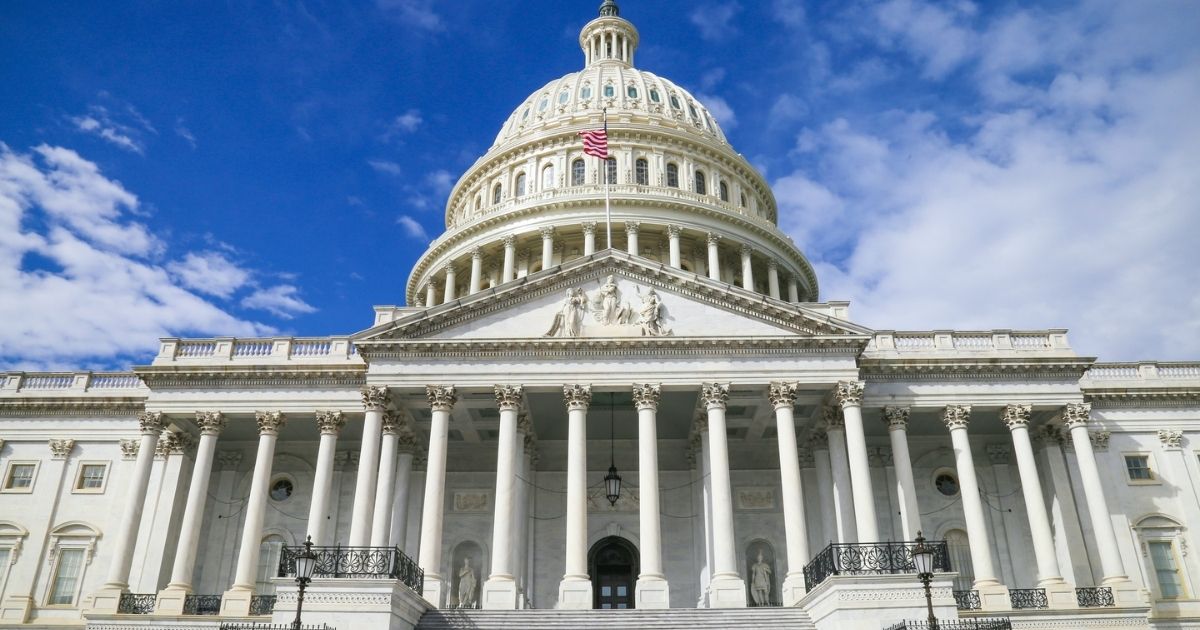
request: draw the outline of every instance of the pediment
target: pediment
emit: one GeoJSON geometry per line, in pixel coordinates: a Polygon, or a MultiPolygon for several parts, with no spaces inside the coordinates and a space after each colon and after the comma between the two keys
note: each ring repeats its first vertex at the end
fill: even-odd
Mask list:
{"type": "Polygon", "coordinates": [[[796,304],[784,302],[617,251],[610,250],[444,304],[421,311],[360,333],[354,341],[362,349],[374,344],[405,341],[558,340],[643,340],[693,338],[783,339],[801,337],[864,337],[871,331],[796,304]]]}

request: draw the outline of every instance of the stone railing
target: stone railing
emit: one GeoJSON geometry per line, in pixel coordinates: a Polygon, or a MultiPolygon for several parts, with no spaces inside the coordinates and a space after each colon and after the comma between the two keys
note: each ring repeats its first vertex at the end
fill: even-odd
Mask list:
{"type": "Polygon", "coordinates": [[[10,372],[3,375],[3,381],[0,381],[0,392],[39,394],[41,393],[54,394],[89,393],[107,395],[138,395],[144,393],[146,389],[139,377],[132,373],[122,372],[118,373],[85,371],[87,372],[55,373],[10,372]]]}
{"type": "Polygon", "coordinates": [[[1011,620],[1007,618],[995,618],[993,619],[967,619],[937,620],[935,624],[928,621],[906,621],[890,626],[886,630],[1012,630],[1011,620]]]}
{"type": "Polygon", "coordinates": [[[953,355],[1002,354],[1025,355],[1043,353],[1060,355],[1073,354],[1067,339],[1067,331],[1060,329],[1037,331],[1019,331],[1005,330],[983,331],[877,331],[867,350],[868,354],[872,353],[893,355],[926,354],[953,355]]]}
{"type": "Polygon", "coordinates": [[[1133,383],[1165,385],[1182,381],[1200,381],[1200,363],[1136,362],[1138,363],[1097,363],[1085,373],[1084,379],[1100,384],[1115,381],[1133,383]]]}
{"type": "Polygon", "coordinates": [[[165,338],[160,340],[160,350],[153,362],[155,366],[170,364],[259,363],[277,363],[294,361],[327,363],[331,362],[362,363],[356,349],[348,337],[302,338],[280,337],[276,338],[230,338],[196,339],[165,338]]]}
{"type": "MultiPolygon", "coordinates": [[[[814,557],[804,568],[803,572],[807,589],[811,590],[830,576],[837,575],[879,575],[917,573],[912,553],[917,543],[903,542],[880,542],[876,543],[832,543],[814,557]]],[[[934,550],[934,571],[947,572],[952,570],[946,541],[932,541],[925,544],[934,550]]]]}
{"type": "MultiPolygon", "coordinates": [[[[400,581],[419,593],[423,587],[424,573],[420,567],[397,547],[357,547],[330,546],[310,548],[316,557],[316,566],[312,577],[329,578],[365,578],[394,579],[400,581]]],[[[304,551],[304,547],[285,547],[282,552],[277,577],[295,576],[296,556],[304,551]]]]}

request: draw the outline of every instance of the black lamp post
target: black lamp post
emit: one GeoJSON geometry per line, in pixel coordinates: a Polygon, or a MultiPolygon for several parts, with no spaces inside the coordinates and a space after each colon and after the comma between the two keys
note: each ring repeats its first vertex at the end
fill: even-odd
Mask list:
{"type": "Polygon", "coordinates": [[[299,588],[298,595],[296,616],[293,626],[293,630],[301,630],[301,611],[306,585],[311,581],[317,565],[317,556],[312,551],[311,535],[305,540],[303,551],[296,556],[295,560],[296,574],[295,578],[299,588]]]}
{"type": "Polygon", "coordinates": [[[608,473],[604,479],[607,499],[613,507],[620,497],[622,479],[615,466],[615,435],[614,422],[615,394],[610,394],[610,467],[608,473]]]}
{"type": "Polygon", "coordinates": [[[931,590],[931,584],[933,577],[935,553],[934,548],[925,544],[926,540],[919,531],[915,545],[912,551],[912,555],[918,578],[923,584],[927,603],[928,617],[928,626],[930,630],[938,630],[938,622],[933,610],[931,590]]]}

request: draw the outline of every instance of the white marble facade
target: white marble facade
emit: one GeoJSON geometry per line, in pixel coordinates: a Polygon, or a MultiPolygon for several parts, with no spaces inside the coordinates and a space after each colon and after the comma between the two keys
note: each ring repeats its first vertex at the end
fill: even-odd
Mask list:
{"type": "Polygon", "coordinates": [[[777,228],[774,198],[764,179],[732,148],[702,105],[675,84],[632,67],[638,31],[610,8],[580,35],[587,66],[535,93],[512,114],[490,151],[460,178],[447,203],[447,230],[416,263],[401,306],[376,306],[370,329],[322,338],[163,339],[153,363],[120,373],[6,373],[0,396],[0,625],[74,625],[115,612],[121,593],[153,595],[155,613],[177,619],[186,594],[222,595],[221,618],[248,618],[251,596],[271,594],[280,550],[312,535],[320,545],[398,546],[427,573],[421,594],[435,606],[593,607],[601,542],[633,555],[629,605],[678,608],[752,605],[759,552],[767,563],[770,604],[816,606],[799,571],[830,542],[911,541],[918,531],[950,543],[955,589],[979,591],[985,613],[1009,614],[1009,590],[1044,587],[1059,625],[1076,618],[1075,587],[1111,586],[1119,608],[1160,628],[1200,627],[1200,563],[1190,527],[1200,524],[1200,363],[1105,363],[1075,354],[1064,331],[886,331],[855,325],[846,302],[819,301],[816,277],[802,252],[777,228]],[[610,249],[597,160],[581,160],[577,131],[597,126],[606,106],[615,165],[610,249]],[[610,463],[624,478],[615,507],[602,494],[610,463]]]}

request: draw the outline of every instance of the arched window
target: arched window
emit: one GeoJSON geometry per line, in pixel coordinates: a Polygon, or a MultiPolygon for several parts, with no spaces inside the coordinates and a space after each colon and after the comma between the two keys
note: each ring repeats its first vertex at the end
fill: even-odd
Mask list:
{"type": "Polygon", "coordinates": [[[499,204],[501,202],[502,194],[502,185],[498,183],[493,187],[493,192],[492,201],[493,205],[499,204]]]}
{"type": "Polygon", "coordinates": [[[515,197],[523,197],[526,193],[526,185],[527,181],[526,174],[523,172],[517,175],[515,186],[515,197]]]}
{"type": "Polygon", "coordinates": [[[606,183],[611,184],[617,183],[617,161],[615,157],[610,157],[606,159],[605,170],[605,175],[606,183]]]}
{"type": "Polygon", "coordinates": [[[554,165],[546,165],[542,171],[542,190],[548,190],[554,187],[555,183],[554,165]]]}
{"type": "Polygon", "coordinates": [[[563,90],[559,95],[558,102],[561,106],[567,103],[569,98],[569,91],[563,90]]]}
{"type": "Polygon", "coordinates": [[[694,192],[703,195],[707,194],[707,188],[706,179],[703,173],[699,170],[696,170],[694,177],[694,192]]]}
{"type": "Polygon", "coordinates": [[[668,163],[666,169],[666,178],[668,187],[679,188],[679,179],[678,166],[673,163],[668,163]]]}
{"type": "Polygon", "coordinates": [[[475,196],[474,209],[477,211],[481,209],[481,205],[482,197],[480,193],[475,196]]]}
{"type": "Polygon", "coordinates": [[[611,98],[615,97],[615,87],[611,84],[606,84],[603,89],[603,93],[605,98],[611,98]]]}
{"type": "Polygon", "coordinates": [[[572,168],[571,182],[573,186],[579,186],[584,184],[585,176],[585,164],[583,159],[580,158],[573,161],[572,168]]]}
{"type": "Polygon", "coordinates": [[[741,208],[745,208],[747,204],[747,200],[745,194],[741,192],[739,202],[740,200],[740,204],[739,204],[741,208]]]}
{"type": "Polygon", "coordinates": [[[590,99],[592,95],[592,91],[590,85],[584,84],[580,89],[580,99],[585,101],[590,99]]]}
{"type": "Polygon", "coordinates": [[[635,99],[638,97],[638,88],[634,85],[629,85],[627,88],[627,97],[635,99]]]}
{"type": "Polygon", "coordinates": [[[538,112],[544,112],[548,106],[549,102],[549,97],[543,97],[539,103],[538,108],[538,112]]]}
{"type": "Polygon", "coordinates": [[[722,181],[719,184],[719,194],[721,201],[725,202],[729,202],[729,190],[726,182],[722,181]]]}
{"type": "Polygon", "coordinates": [[[640,185],[648,185],[649,176],[648,173],[648,162],[644,159],[637,159],[635,165],[635,171],[636,183],[640,185]]]}

